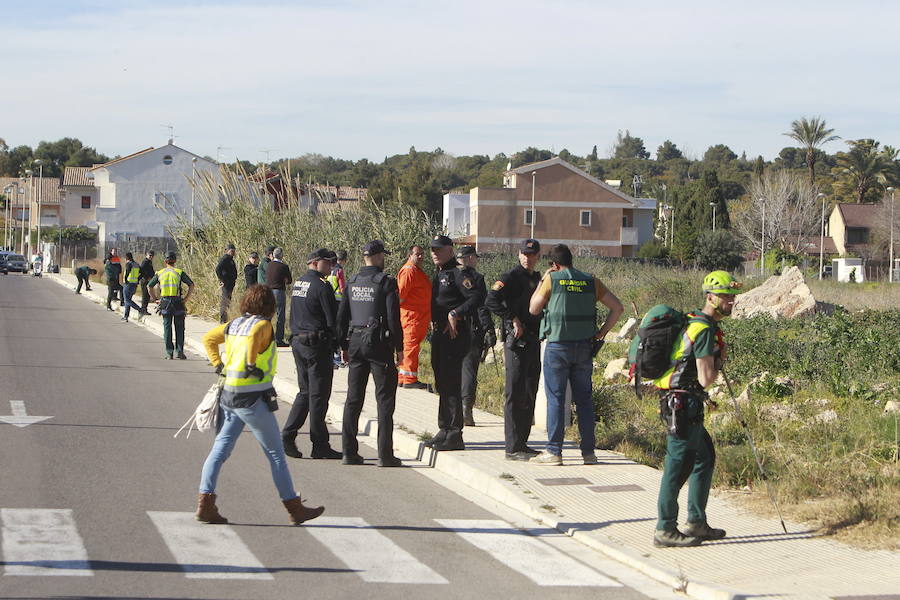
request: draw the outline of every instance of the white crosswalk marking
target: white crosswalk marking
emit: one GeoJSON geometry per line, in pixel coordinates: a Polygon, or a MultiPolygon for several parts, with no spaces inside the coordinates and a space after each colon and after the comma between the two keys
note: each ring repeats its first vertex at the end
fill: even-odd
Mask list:
{"type": "Polygon", "coordinates": [[[239,579],[272,580],[273,577],[258,560],[231,527],[227,525],[211,525],[197,522],[192,513],[176,512],[148,511],[148,515],[158,530],[173,556],[185,572],[187,578],[208,579],[239,579]]]}
{"type": "Polygon", "coordinates": [[[304,528],[308,532],[326,547],[349,568],[355,570],[363,580],[369,582],[407,584],[448,584],[447,580],[427,566],[423,564],[388,538],[374,529],[364,519],[351,517],[319,517],[304,528]]]}
{"type": "Polygon", "coordinates": [[[469,543],[488,553],[494,558],[527,577],[539,586],[599,586],[622,587],[618,583],[557,550],[541,540],[499,520],[470,520],[434,519],[437,523],[454,531],[469,543]]]}
{"type": "Polygon", "coordinates": [[[4,575],[25,576],[92,576],[93,572],[87,559],[87,553],[82,540],[77,531],[71,509],[15,509],[5,508],[0,510],[0,520],[2,524],[2,550],[5,567],[4,575]]]}

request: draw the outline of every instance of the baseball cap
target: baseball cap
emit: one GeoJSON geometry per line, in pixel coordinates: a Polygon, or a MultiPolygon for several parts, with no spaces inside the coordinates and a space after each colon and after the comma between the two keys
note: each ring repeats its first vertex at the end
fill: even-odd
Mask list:
{"type": "Polygon", "coordinates": [[[250,258],[259,258],[259,254],[258,253],[254,251],[255,252],[251,252],[249,255],[250,258]]]}
{"type": "Polygon", "coordinates": [[[430,247],[434,248],[453,247],[453,242],[448,236],[442,235],[437,235],[431,240],[430,247]]]}
{"type": "Polygon", "coordinates": [[[530,239],[523,240],[520,250],[521,254],[532,254],[539,253],[541,248],[540,244],[537,240],[529,238],[530,239]]]}
{"type": "Polygon", "coordinates": [[[322,260],[335,260],[336,256],[335,253],[331,251],[326,248],[319,248],[308,255],[307,263],[322,260]]]}
{"type": "Polygon", "coordinates": [[[155,256],[155,251],[153,250],[148,250],[146,254],[152,257],[155,256]]]}
{"type": "Polygon", "coordinates": [[[385,249],[383,242],[380,240],[373,240],[366,243],[363,248],[363,256],[370,256],[375,255],[381,253],[387,254],[391,254],[391,252],[385,249]]]}
{"type": "Polygon", "coordinates": [[[471,256],[479,257],[474,246],[467,245],[459,248],[457,252],[457,258],[461,258],[471,256]]]}
{"type": "Polygon", "coordinates": [[[165,260],[168,261],[173,261],[177,260],[177,257],[175,252],[173,251],[169,251],[165,256],[165,260]]]}
{"type": "Polygon", "coordinates": [[[232,243],[228,243],[225,248],[227,250],[236,250],[236,248],[234,244],[232,243]]]}

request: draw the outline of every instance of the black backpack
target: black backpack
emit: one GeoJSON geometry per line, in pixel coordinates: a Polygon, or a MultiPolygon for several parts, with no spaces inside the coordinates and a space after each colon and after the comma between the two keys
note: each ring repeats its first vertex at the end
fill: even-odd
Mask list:
{"type": "Polygon", "coordinates": [[[687,315],[667,305],[661,304],[653,307],[643,317],[638,330],[630,345],[628,359],[632,369],[636,394],[641,398],[641,378],[655,379],[661,376],[673,366],[672,355],[673,348],[685,329],[689,320],[687,315]]]}

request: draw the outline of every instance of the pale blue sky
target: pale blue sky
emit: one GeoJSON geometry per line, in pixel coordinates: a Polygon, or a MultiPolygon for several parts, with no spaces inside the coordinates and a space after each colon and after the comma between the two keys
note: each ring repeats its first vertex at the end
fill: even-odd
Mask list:
{"type": "MultiPolygon", "coordinates": [[[[620,128],[642,137],[651,153],[667,138],[691,155],[700,157],[710,144],[725,143],[738,153],[773,158],[790,140],[782,135],[795,117],[820,115],[845,139],[869,137],[900,147],[900,81],[897,76],[900,3],[884,1],[709,2],[533,1],[360,1],[312,2],[40,0],[28,3],[0,0],[0,136],[12,146],[72,136],[111,156],[163,144],[168,135],[162,124],[174,124],[177,144],[199,154],[232,159],[262,160],[266,148],[273,158],[315,152],[344,158],[381,160],[387,155],[440,147],[454,155],[511,153],[530,145],[587,154],[595,143],[604,155],[620,128]]],[[[839,141],[826,147],[831,153],[845,146],[839,141]]]]}

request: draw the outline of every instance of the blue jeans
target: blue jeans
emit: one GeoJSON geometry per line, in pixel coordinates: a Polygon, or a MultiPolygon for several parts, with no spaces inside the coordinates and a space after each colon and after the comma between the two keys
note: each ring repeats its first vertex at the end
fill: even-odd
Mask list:
{"type": "Polygon", "coordinates": [[[591,340],[578,341],[548,342],[546,346],[543,365],[545,390],[547,399],[547,417],[548,441],[546,452],[561,456],[566,424],[564,422],[567,382],[571,385],[573,398],[576,408],[581,441],[580,448],[583,456],[595,453],[595,413],[592,398],[592,369],[591,340]]]}
{"type": "Polygon", "coordinates": [[[141,307],[132,300],[132,298],[136,291],[138,283],[125,283],[123,290],[125,312],[124,310],[124,318],[127,320],[129,316],[132,306],[140,315],[141,311],[141,307]]]}
{"type": "Polygon", "coordinates": [[[218,476],[222,466],[229,456],[246,423],[259,442],[270,463],[272,477],[282,501],[298,498],[289,471],[277,420],[264,401],[258,399],[252,406],[245,408],[232,408],[220,407],[218,430],[213,446],[203,466],[199,491],[203,493],[214,493],[218,476]]]}

